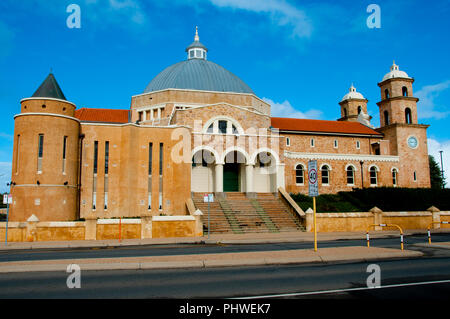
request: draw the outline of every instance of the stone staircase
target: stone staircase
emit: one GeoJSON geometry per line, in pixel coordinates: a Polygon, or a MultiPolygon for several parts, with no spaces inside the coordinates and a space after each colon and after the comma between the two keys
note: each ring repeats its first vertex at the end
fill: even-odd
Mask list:
{"type": "MultiPolygon", "coordinates": [[[[238,234],[247,233],[257,233],[270,232],[275,233],[289,231],[305,231],[298,217],[291,214],[283,202],[279,199],[277,194],[267,193],[256,193],[256,195],[248,198],[245,193],[231,192],[226,193],[215,194],[213,203],[210,203],[210,223],[211,233],[234,233],[238,234]]],[[[192,198],[195,206],[203,212],[203,218],[204,232],[207,233],[208,229],[208,203],[203,202],[203,193],[193,193],[192,198]]]]}

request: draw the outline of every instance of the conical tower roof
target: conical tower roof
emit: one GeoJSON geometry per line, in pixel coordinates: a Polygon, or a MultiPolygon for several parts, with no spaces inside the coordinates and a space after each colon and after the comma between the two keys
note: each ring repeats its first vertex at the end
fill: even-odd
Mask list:
{"type": "Polygon", "coordinates": [[[33,97],[40,97],[53,98],[62,100],[66,100],[66,98],[63,93],[54,76],[51,72],[47,77],[32,96],[33,97]]]}

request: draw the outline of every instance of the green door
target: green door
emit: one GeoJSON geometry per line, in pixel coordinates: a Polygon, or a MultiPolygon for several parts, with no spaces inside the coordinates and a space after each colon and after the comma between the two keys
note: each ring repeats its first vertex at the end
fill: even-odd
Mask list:
{"type": "Polygon", "coordinates": [[[224,192],[239,192],[239,164],[225,164],[224,166],[223,181],[223,188],[224,192]]]}

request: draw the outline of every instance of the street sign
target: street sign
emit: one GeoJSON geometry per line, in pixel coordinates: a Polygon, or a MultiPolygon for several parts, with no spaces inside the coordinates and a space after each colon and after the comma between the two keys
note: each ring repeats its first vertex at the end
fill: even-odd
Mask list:
{"type": "Polygon", "coordinates": [[[204,201],[205,203],[214,202],[214,199],[213,194],[204,194],[204,201]]]}
{"type": "Polygon", "coordinates": [[[12,195],[10,194],[4,194],[3,197],[3,204],[12,204],[12,195]]]}
{"type": "Polygon", "coordinates": [[[308,164],[308,170],[309,190],[309,196],[313,197],[317,197],[319,195],[318,192],[318,178],[317,165],[317,161],[313,160],[315,161],[309,161],[308,164]]]}

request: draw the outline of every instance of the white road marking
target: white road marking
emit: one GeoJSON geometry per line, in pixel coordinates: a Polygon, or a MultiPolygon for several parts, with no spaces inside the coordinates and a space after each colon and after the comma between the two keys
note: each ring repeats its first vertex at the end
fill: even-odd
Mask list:
{"type": "Polygon", "coordinates": [[[357,288],[340,289],[334,290],[319,291],[307,292],[294,293],[278,294],[267,295],[253,296],[234,298],[231,299],[259,299],[266,298],[289,297],[302,296],[313,295],[326,294],[346,292],[357,291],[377,289],[390,288],[402,287],[413,286],[426,285],[435,284],[450,283],[450,280],[443,280],[441,281],[433,281],[413,283],[387,285],[374,288],[363,287],[357,288]]]}

